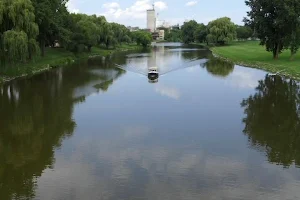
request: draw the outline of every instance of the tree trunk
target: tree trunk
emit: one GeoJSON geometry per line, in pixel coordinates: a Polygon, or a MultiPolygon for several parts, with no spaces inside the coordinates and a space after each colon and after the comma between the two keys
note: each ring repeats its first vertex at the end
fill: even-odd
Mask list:
{"type": "Polygon", "coordinates": [[[92,52],[91,51],[92,46],[88,46],[88,52],[92,52]]]}
{"type": "Polygon", "coordinates": [[[294,60],[294,59],[296,52],[295,53],[292,49],[291,52],[290,60],[294,60]]]}
{"type": "Polygon", "coordinates": [[[273,50],[273,59],[277,60],[279,56],[279,47],[280,47],[278,43],[275,43],[275,46],[273,50]]]}
{"type": "Polygon", "coordinates": [[[40,42],[41,56],[44,57],[45,53],[45,40],[42,39],[40,42]]]}

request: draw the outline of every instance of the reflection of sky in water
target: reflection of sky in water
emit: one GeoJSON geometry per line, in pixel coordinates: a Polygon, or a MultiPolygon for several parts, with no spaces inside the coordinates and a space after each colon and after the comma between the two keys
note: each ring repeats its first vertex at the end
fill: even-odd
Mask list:
{"type": "MultiPolygon", "coordinates": [[[[253,69],[235,66],[233,72],[226,77],[214,77],[204,68],[200,66],[195,66],[162,76],[157,84],[149,84],[147,80],[141,78],[139,74],[127,73],[116,79],[106,92],[98,93],[94,86],[103,81],[96,79],[74,88],[74,97],[86,96],[85,102],[75,105],[73,117],[77,127],[71,138],[63,141],[61,148],[55,151],[55,162],[53,169],[47,168],[37,181],[36,192],[36,199],[49,199],[53,200],[66,199],[159,199],[164,200],[191,199],[226,200],[237,199],[248,200],[299,199],[300,176],[299,169],[292,166],[286,170],[281,166],[268,163],[265,155],[248,147],[247,137],[243,133],[244,126],[242,122],[244,111],[240,104],[243,99],[254,93],[259,80],[264,79],[264,72],[253,69]]],[[[165,67],[172,66],[172,63],[179,63],[194,56],[185,55],[180,52],[165,51],[160,46],[151,57],[127,58],[127,62],[142,67],[156,64],[165,67]]],[[[115,70],[105,70],[93,69],[88,73],[105,75],[102,80],[114,80],[117,74],[115,70]]]]}
{"type": "Polygon", "coordinates": [[[235,66],[235,70],[230,74],[226,80],[226,84],[228,84],[234,87],[238,88],[251,89],[255,89],[258,85],[258,81],[264,79],[265,75],[265,72],[257,70],[253,70],[251,69],[238,66],[235,66]]]}
{"type": "Polygon", "coordinates": [[[162,96],[166,96],[171,98],[174,99],[178,100],[180,97],[180,91],[178,89],[164,85],[158,83],[155,88],[155,91],[162,95],[162,96]]]}

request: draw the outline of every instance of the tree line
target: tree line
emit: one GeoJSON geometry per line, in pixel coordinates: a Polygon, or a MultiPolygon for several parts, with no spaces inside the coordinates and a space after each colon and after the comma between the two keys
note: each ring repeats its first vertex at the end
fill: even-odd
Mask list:
{"type": "Polygon", "coordinates": [[[132,33],[123,25],[115,23],[110,23],[102,16],[91,15],[70,13],[67,9],[66,4],[68,0],[0,0],[0,64],[26,62],[31,60],[36,56],[45,56],[45,46],[53,47],[58,44],[66,49],[75,53],[79,53],[85,51],[89,52],[93,46],[115,47],[122,43],[130,43],[135,42],[141,45],[146,46],[150,44],[152,39],[151,34],[143,31],[132,33]]]}
{"type": "Polygon", "coordinates": [[[172,30],[166,34],[166,40],[171,41],[181,41],[185,43],[198,42],[204,42],[208,44],[214,44],[223,45],[233,40],[244,40],[252,37],[260,40],[260,45],[264,45],[267,51],[272,52],[274,59],[278,59],[280,54],[284,50],[290,50],[292,59],[297,52],[300,45],[300,0],[246,0],[245,3],[250,9],[243,21],[244,22],[244,26],[235,25],[228,17],[219,18],[210,22],[206,25],[198,23],[194,20],[184,23],[180,30],[172,30]]]}
{"type": "Polygon", "coordinates": [[[210,22],[206,25],[202,23],[198,23],[197,21],[193,20],[186,22],[182,25],[180,29],[178,29],[167,31],[165,40],[175,42],[181,41],[187,44],[195,42],[204,43],[210,44],[223,45],[235,39],[240,40],[246,40],[250,38],[255,38],[256,36],[251,26],[245,25],[244,26],[236,25],[232,22],[230,18],[226,17],[222,17],[224,18],[219,18],[210,22]]]}

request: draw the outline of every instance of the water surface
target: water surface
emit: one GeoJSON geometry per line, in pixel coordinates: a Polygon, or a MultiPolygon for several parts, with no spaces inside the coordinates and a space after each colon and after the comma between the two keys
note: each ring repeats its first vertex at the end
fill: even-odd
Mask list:
{"type": "Polygon", "coordinates": [[[174,200],[179,199],[238,200],[300,199],[300,129],[299,100],[300,86],[298,82],[277,76],[270,76],[266,72],[234,65],[223,61],[211,59],[208,63],[173,71],[177,67],[194,58],[211,58],[210,52],[191,46],[160,44],[150,51],[121,53],[110,57],[91,60],[24,79],[0,86],[0,199],[41,199],[45,200],[85,199],[118,200],[129,199],[174,200]],[[157,83],[149,83],[146,76],[130,71],[125,71],[114,67],[114,63],[131,66],[143,71],[152,66],[158,66],[160,70],[172,70],[159,78],[157,83]]]}

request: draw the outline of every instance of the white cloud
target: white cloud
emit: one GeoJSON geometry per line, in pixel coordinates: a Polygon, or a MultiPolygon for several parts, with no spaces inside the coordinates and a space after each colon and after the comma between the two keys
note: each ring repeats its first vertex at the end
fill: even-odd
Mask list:
{"type": "MultiPolygon", "coordinates": [[[[105,16],[109,21],[113,21],[121,23],[127,22],[132,19],[138,20],[142,20],[146,21],[146,10],[150,9],[152,8],[151,1],[149,0],[137,0],[136,2],[129,7],[125,8],[122,8],[118,3],[114,2],[103,4],[104,12],[99,14],[105,16]]],[[[154,4],[157,11],[165,10],[168,7],[166,3],[162,1],[158,1],[154,3],[154,4]]]]}
{"type": "Polygon", "coordinates": [[[72,0],[68,1],[67,5],[66,3],[67,8],[70,13],[79,13],[80,11],[76,6],[76,0],[72,0]]]}
{"type": "Polygon", "coordinates": [[[154,4],[156,9],[163,10],[167,9],[167,7],[168,7],[166,3],[161,1],[156,2],[154,4]]]}
{"type": "Polygon", "coordinates": [[[186,6],[193,6],[197,4],[199,2],[197,1],[190,1],[186,3],[186,6]]]}
{"type": "Polygon", "coordinates": [[[120,5],[116,2],[110,2],[112,3],[107,3],[103,4],[103,6],[101,7],[108,9],[116,9],[120,8],[120,5]]]}
{"type": "Polygon", "coordinates": [[[174,25],[178,24],[182,25],[186,20],[193,19],[191,17],[188,17],[184,18],[167,18],[165,19],[169,24],[174,25]]]}

